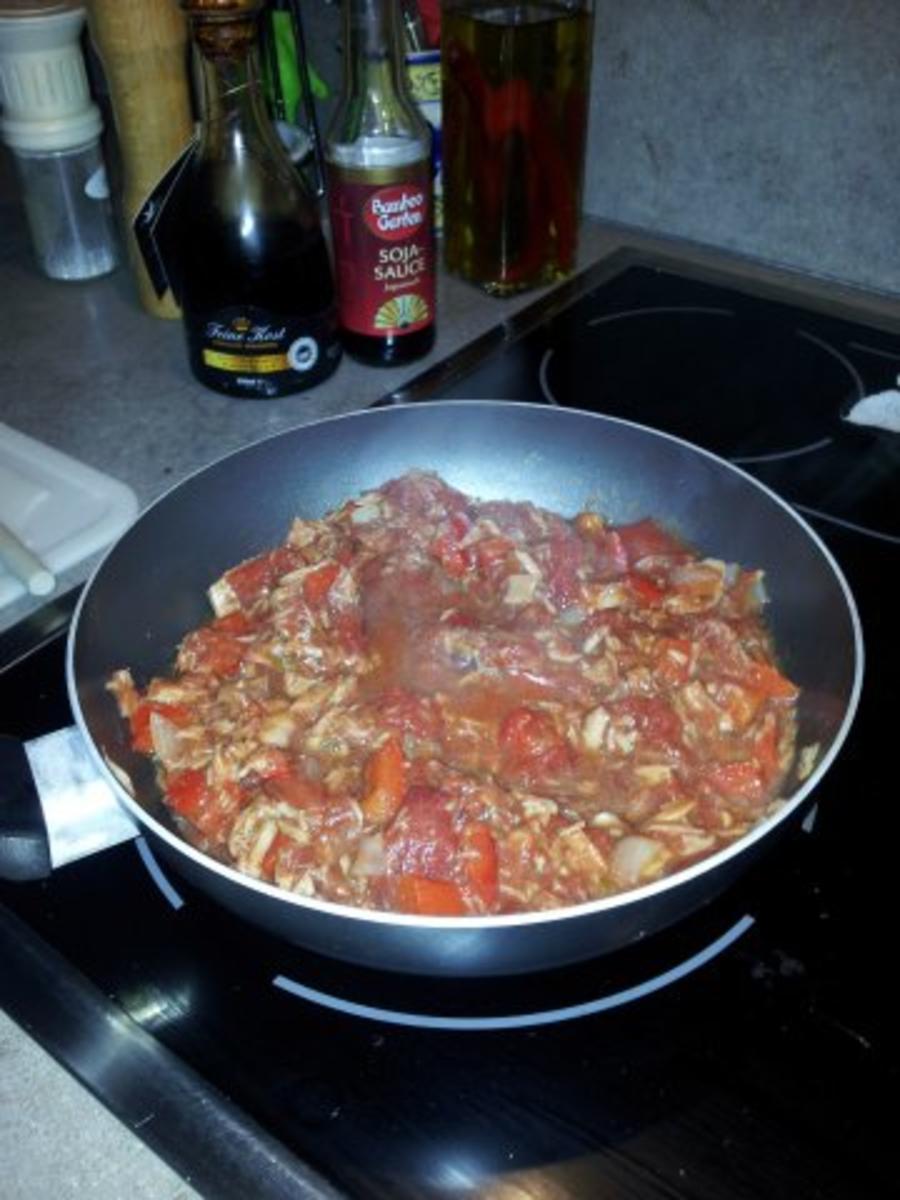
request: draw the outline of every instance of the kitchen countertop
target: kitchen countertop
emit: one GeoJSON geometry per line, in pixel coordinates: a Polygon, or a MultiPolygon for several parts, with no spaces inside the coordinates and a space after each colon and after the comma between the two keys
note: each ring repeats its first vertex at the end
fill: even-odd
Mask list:
{"type": "MultiPolygon", "coordinates": [[[[391,369],[365,367],[345,357],[334,376],[314,390],[273,401],[234,400],[203,388],[189,373],[180,322],[150,318],[137,305],[126,268],[98,280],[77,284],[54,282],[39,276],[32,263],[24,224],[15,203],[0,201],[0,292],[4,297],[4,317],[0,337],[0,419],[13,428],[131,486],[142,509],[194,470],[248,443],[315,420],[366,408],[487,330],[506,321],[541,295],[539,291],[499,301],[470,286],[442,275],[438,287],[438,332],[433,352],[412,364],[391,369]]],[[[868,320],[900,321],[900,298],[850,287],[740,259],[713,249],[653,236],[589,219],[583,227],[580,261],[582,267],[626,245],[659,250],[714,267],[728,264],[761,281],[772,279],[802,295],[823,297],[848,305],[868,320]]],[[[40,607],[46,601],[26,595],[0,609],[0,634],[40,607]]],[[[57,596],[85,580],[101,556],[97,554],[60,575],[57,596]]]]}
{"type": "MultiPolygon", "coordinates": [[[[452,278],[439,280],[439,334],[430,356],[406,367],[387,370],[365,369],[346,358],[333,378],[314,391],[277,401],[234,401],[205,390],[189,376],[179,323],[154,320],[136,307],[126,270],[87,284],[55,284],[40,277],[32,266],[24,227],[15,201],[0,202],[0,293],[4,298],[0,361],[0,417],[4,422],[132,486],[142,508],[195,469],[245,444],[302,423],[363,408],[535,300],[535,294],[497,302],[452,278]]],[[[18,1027],[0,1012],[0,1161],[7,1200],[75,1197],[116,1200],[123,1195],[184,1200],[195,1192],[97,1102],[18,1027]]],[[[727,266],[762,282],[775,282],[810,300],[851,310],[871,322],[900,323],[900,299],[737,259],[713,249],[677,243],[594,221],[585,224],[580,262],[585,266],[625,246],[661,250],[710,267],[727,266]]],[[[0,632],[15,626],[44,602],[27,597],[0,610],[0,632]]],[[[99,555],[62,575],[60,592],[84,581],[99,555]]]]}

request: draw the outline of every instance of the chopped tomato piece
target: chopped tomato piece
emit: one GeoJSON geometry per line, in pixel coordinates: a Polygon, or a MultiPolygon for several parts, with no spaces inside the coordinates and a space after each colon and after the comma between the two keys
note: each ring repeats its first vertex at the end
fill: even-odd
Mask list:
{"type": "Polygon", "coordinates": [[[689,553],[683,541],[665,531],[654,519],[644,519],[631,524],[618,526],[616,531],[626,554],[628,563],[632,565],[646,557],[655,556],[667,556],[684,557],[689,553]]]}
{"type": "Polygon", "coordinates": [[[343,609],[333,615],[332,627],[335,639],[344,651],[351,653],[361,653],[365,646],[365,641],[362,618],[355,609],[343,609]]]}
{"type": "Polygon", "coordinates": [[[625,714],[631,717],[639,733],[651,743],[675,744],[680,740],[682,728],[680,719],[669,703],[661,698],[634,696],[615,703],[611,707],[616,714],[625,714]]]}
{"type": "Polygon", "coordinates": [[[186,706],[179,704],[170,704],[153,701],[141,701],[130,716],[130,723],[132,746],[137,752],[149,754],[154,750],[150,721],[152,713],[156,713],[177,726],[182,727],[190,724],[193,718],[191,711],[186,706]]]}
{"type": "Polygon", "coordinates": [[[659,605],[665,597],[665,591],[646,575],[635,571],[629,573],[627,577],[627,583],[632,593],[641,606],[650,607],[659,605]]]}
{"type": "Polygon", "coordinates": [[[242,608],[251,607],[273,584],[281,575],[301,564],[303,560],[298,550],[291,546],[283,545],[273,550],[246,560],[225,573],[224,578],[236,596],[242,608]]]}
{"type": "Polygon", "coordinates": [[[708,784],[716,791],[729,798],[757,801],[764,796],[764,785],[759,764],[753,760],[712,764],[705,769],[704,776],[708,784]]]}
{"type": "Polygon", "coordinates": [[[220,676],[227,676],[235,674],[239,671],[246,649],[245,645],[234,635],[227,630],[219,628],[214,623],[189,634],[184,640],[179,656],[179,665],[188,670],[220,676]]]}
{"type": "Polygon", "coordinates": [[[449,881],[432,879],[426,876],[411,874],[398,876],[392,880],[391,890],[395,908],[401,911],[420,915],[439,916],[449,916],[464,915],[466,910],[462,894],[456,884],[449,881]]]}
{"type": "Polygon", "coordinates": [[[472,551],[475,557],[479,571],[483,573],[488,573],[493,569],[503,564],[514,547],[514,543],[510,539],[500,536],[489,536],[481,538],[473,544],[472,551]]]}
{"type": "Polygon", "coordinates": [[[325,793],[321,785],[306,778],[293,771],[287,774],[271,776],[265,780],[265,792],[295,807],[306,808],[318,805],[324,801],[325,793]]]}
{"type": "Polygon", "coordinates": [[[764,778],[771,783],[779,773],[780,767],[778,740],[778,734],[775,721],[770,713],[765,720],[761,731],[754,740],[754,755],[764,778]]]}
{"type": "Polygon", "coordinates": [[[458,541],[462,541],[467,534],[470,528],[470,522],[467,516],[461,512],[452,512],[449,518],[450,527],[454,535],[458,541]]]}
{"type": "Polygon", "coordinates": [[[424,875],[434,879],[449,879],[453,877],[458,849],[458,836],[454,828],[449,798],[443,791],[425,786],[412,786],[407,788],[404,801],[394,818],[385,828],[384,837],[385,859],[388,875],[424,875]]]}
{"type": "Polygon", "coordinates": [[[166,792],[175,810],[189,819],[193,818],[207,791],[206,772],[200,769],[190,769],[171,773],[166,780],[166,792]]]}
{"type": "Polygon", "coordinates": [[[213,789],[208,784],[205,771],[201,769],[189,769],[168,774],[165,783],[165,790],[170,806],[203,834],[213,841],[221,841],[226,837],[241,804],[240,792],[236,785],[224,784],[213,789]]]}
{"type": "Polygon", "coordinates": [[[498,892],[498,860],[496,843],[488,826],[481,822],[469,824],[462,832],[460,849],[467,884],[488,909],[496,904],[498,892]]]}
{"type": "Polygon", "coordinates": [[[236,636],[246,636],[253,632],[255,628],[254,622],[243,612],[239,610],[214,620],[209,627],[216,631],[236,636]]]}
{"type": "Polygon", "coordinates": [[[369,821],[381,825],[392,819],[402,804],[405,790],[406,766],[399,740],[395,737],[391,737],[371,755],[366,764],[365,777],[366,790],[361,802],[363,813],[369,821]]]}
{"type": "Polygon", "coordinates": [[[549,714],[526,706],[519,706],[508,713],[501,723],[499,734],[500,745],[507,765],[514,769],[536,774],[552,773],[570,765],[572,756],[570,748],[558,730],[549,714]]]}
{"type": "Polygon", "coordinates": [[[445,572],[453,578],[461,578],[472,566],[472,555],[468,550],[461,547],[456,543],[456,539],[451,534],[447,533],[437,538],[431,545],[429,549],[430,554],[438,561],[445,572]]]}
{"type": "Polygon", "coordinates": [[[245,561],[226,573],[224,578],[236,596],[242,607],[251,604],[271,582],[272,569],[268,554],[264,554],[245,561]]]}
{"type": "Polygon", "coordinates": [[[314,605],[320,603],[324,600],[337,577],[340,570],[339,564],[335,562],[328,562],[307,574],[303,579],[303,594],[308,603],[314,605]]]}
{"type": "Polygon", "coordinates": [[[764,663],[754,662],[747,672],[745,679],[747,685],[761,692],[767,697],[773,699],[795,700],[799,694],[799,689],[774,667],[764,663]]]}

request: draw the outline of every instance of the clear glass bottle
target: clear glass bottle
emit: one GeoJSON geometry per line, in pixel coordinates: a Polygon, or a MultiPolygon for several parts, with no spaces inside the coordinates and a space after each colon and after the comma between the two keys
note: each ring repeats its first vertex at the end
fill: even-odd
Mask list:
{"type": "Polygon", "coordinates": [[[346,351],[363,363],[388,366],[407,362],[429,352],[435,337],[435,270],[431,131],[408,92],[402,43],[402,25],[398,0],[343,0],[344,78],[342,92],[325,139],[330,214],[337,273],[341,335],[346,351]]]}
{"type": "Polygon", "coordinates": [[[448,271],[498,297],[565,280],[576,268],[590,91],[593,35],[593,0],[442,0],[442,171],[444,262],[448,271]]]}
{"type": "Polygon", "coordinates": [[[316,204],[279,140],[266,106],[261,83],[258,47],[258,19],[264,0],[181,0],[190,24],[201,75],[201,125],[198,146],[186,169],[184,215],[181,231],[182,309],[192,371],[201,382],[219,392],[249,398],[271,398],[307,389],[321,382],[336,369],[340,356],[333,274],[316,204]]]}

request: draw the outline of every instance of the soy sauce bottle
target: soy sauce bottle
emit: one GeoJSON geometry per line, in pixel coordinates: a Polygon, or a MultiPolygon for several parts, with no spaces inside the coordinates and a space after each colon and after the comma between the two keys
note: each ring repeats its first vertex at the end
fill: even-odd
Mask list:
{"type": "Polygon", "coordinates": [[[262,89],[258,47],[258,18],[265,0],[181,0],[189,20],[200,74],[201,123],[196,150],[186,169],[180,240],[182,276],[181,302],[191,369],[200,382],[221,393],[248,398],[272,398],[314,387],[333,373],[341,356],[333,275],[315,201],[282,145],[269,116],[262,89]]]}
{"type": "Polygon", "coordinates": [[[330,219],[336,263],[341,334],[345,349],[353,357],[368,364],[390,366],[416,359],[431,350],[435,334],[435,277],[430,129],[410,96],[406,79],[398,0],[343,0],[344,74],[342,92],[325,139],[330,219]]]}

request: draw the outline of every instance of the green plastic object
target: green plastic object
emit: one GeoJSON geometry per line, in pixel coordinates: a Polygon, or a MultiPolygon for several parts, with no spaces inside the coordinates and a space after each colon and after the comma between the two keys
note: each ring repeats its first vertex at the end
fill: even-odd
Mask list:
{"type": "MultiPolygon", "coordinates": [[[[291,16],[289,11],[272,11],[271,16],[272,30],[280,87],[284,105],[285,119],[292,124],[302,124],[302,94],[299,76],[298,56],[291,16]]],[[[314,99],[323,100],[329,96],[329,88],[311,63],[307,63],[311,91],[314,99]]]]}

